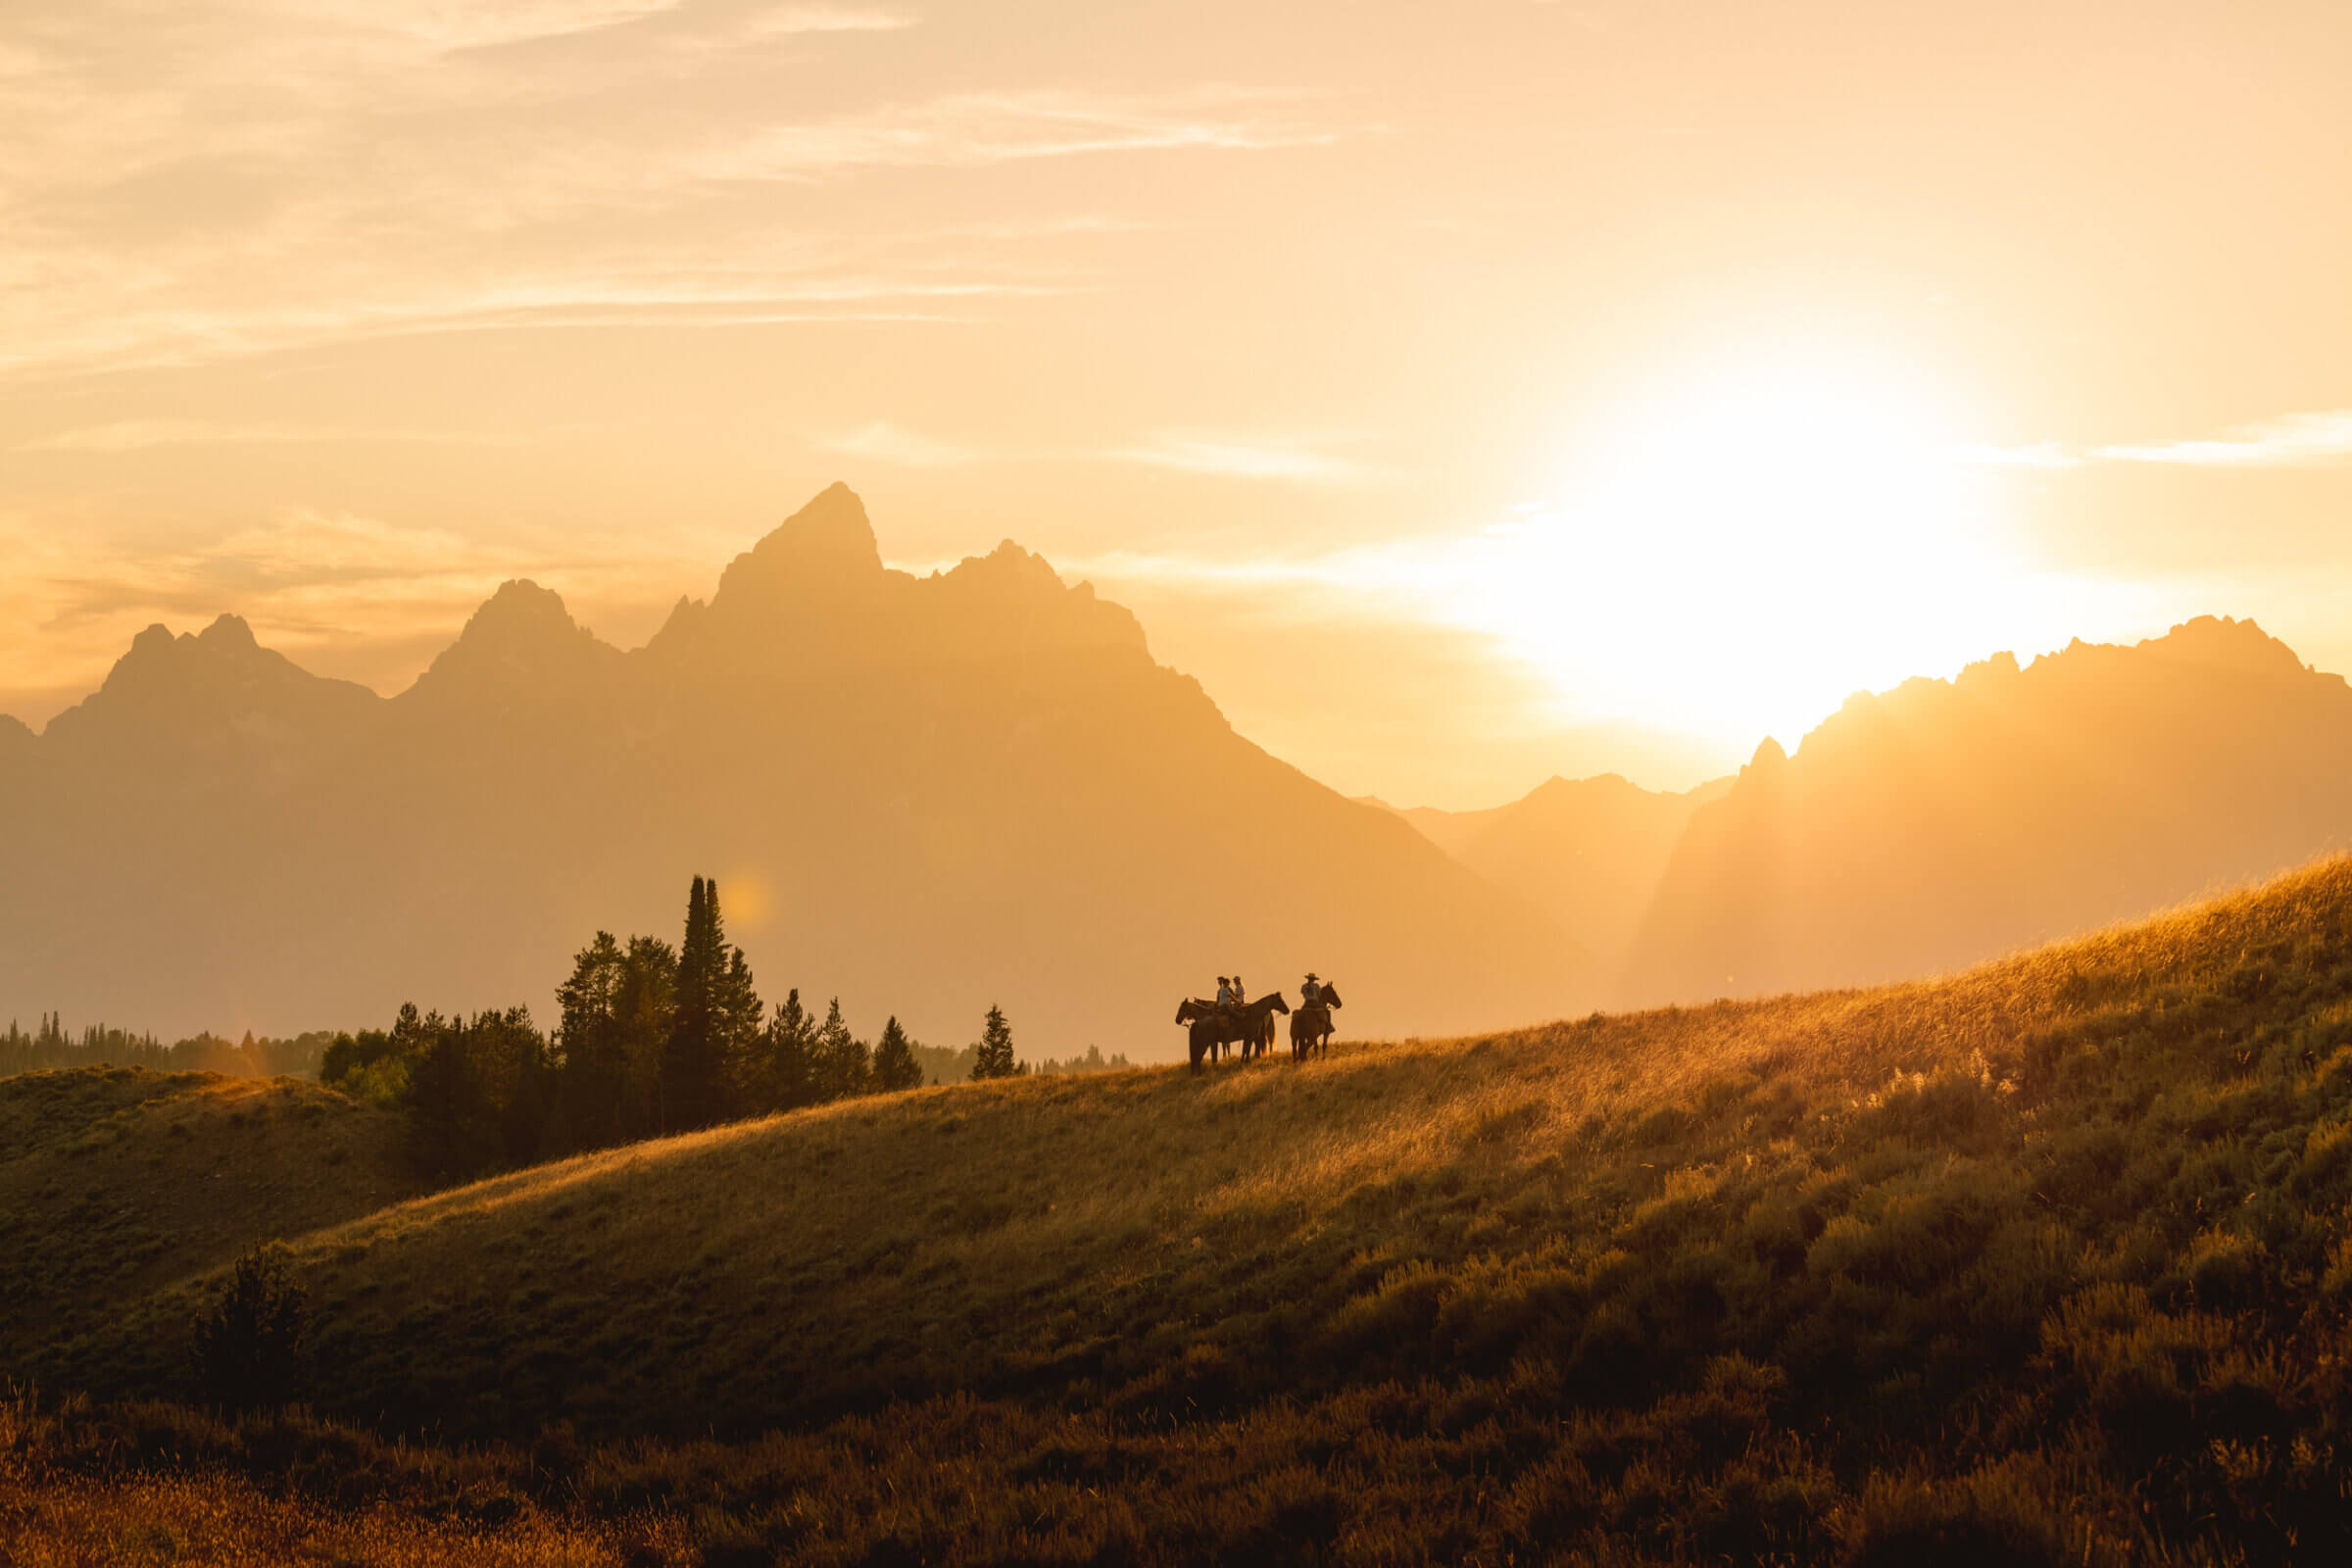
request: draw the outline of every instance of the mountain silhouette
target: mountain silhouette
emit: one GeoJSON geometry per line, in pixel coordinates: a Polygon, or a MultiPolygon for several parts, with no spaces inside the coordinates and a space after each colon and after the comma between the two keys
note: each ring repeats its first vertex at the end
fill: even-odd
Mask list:
{"type": "Polygon", "coordinates": [[[1723,778],[1682,793],[1649,792],[1613,773],[1574,781],[1555,775],[1521,799],[1490,809],[1451,812],[1432,808],[1391,808],[1463,864],[1550,915],[1589,973],[1613,974],[1622,962],[1681,836],[1697,808],[1729,792],[1733,780],[1723,778]]]}
{"type": "Polygon", "coordinates": [[[1955,680],[1913,679],[1883,695],[1860,694],[1805,737],[1792,758],[1768,739],[1725,796],[1695,811],[1661,879],[1616,992],[1626,1002],[1700,999],[1856,984],[1958,968],[2012,948],[2103,925],[2294,865],[2352,841],[2352,691],[2340,676],[2316,672],[2250,620],[2202,617],[2132,647],[2076,643],[2024,668],[2007,653],[1969,666],[1955,680]]]}
{"type": "Polygon", "coordinates": [[[1238,736],[1194,680],[1154,663],[1136,618],[1012,543],[923,578],[887,568],[858,497],[837,484],[727,565],[709,601],[682,601],[646,646],[623,653],[577,626],[557,595],[523,581],[502,586],[411,688],[392,698],[305,672],[226,614],[196,636],[142,632],[100,689],[35,736],[0,725],[0,1008],[130,1022],[162,1033],[382,1024],[404,999],[451,1009],[528,1003],[545,1017],[571,955],[600,928],[673,934],[689,877],[712,873],[764,991],[837,995],[862,1028],[893,1012],[920,1038],[959,1045],[1002,1003],[1025,1055],[1106,1048],[1173,1055],[1175,1001],[1239,968],[1254,992],[1292,987],[1310,966],[1348,986],[1353,1027],[1405,1034],[1515,1021],[1556,1009],[1592,977],[1566,972],[1558,931],[1540,911],[1480,880],[1392,815],[1344,799],[1238,736]]]}

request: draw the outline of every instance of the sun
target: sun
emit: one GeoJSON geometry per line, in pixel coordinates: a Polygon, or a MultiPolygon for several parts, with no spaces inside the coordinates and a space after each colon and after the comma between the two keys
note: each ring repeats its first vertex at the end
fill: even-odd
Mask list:
{"type": "Polygon", "coordinates": [[[1768,732],[1790,744],[1853,691],[1939,673],[2066,622],[2072,586],[2036,568],[2014,549],[1997,474],[1972,460],[1960,421],[1932,379],[1871,360],[1821,354],[1708,367],[1650,386],[1572,443],[1543,500],[1494,535],[1463,608],[1550,682],[1568,721],[1628,720],[1751,746],[1768,732]]]}

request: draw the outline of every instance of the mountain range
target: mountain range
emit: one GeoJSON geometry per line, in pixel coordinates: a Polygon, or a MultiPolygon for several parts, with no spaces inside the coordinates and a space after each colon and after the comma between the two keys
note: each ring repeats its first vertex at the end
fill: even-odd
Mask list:
{"type": "Polygon", "coordinates": [[[2296,865],[2352,842],[2352,690],[2341,676],[2316,671],[2251,621],[2206,616],[2132,646],[2075,644],[2024,666],[2009,653],[1968,666],[1954,680],[1913,679],[1885,694],[1860,694],[1805,737],[1792,756],[1768,739],[1723,796],[1693,812],[1665,868],[1610,996],[1622,1004],[1844,986],[1958,969],[1999,953],[2135,916],[2296,865]]]}
{"type": "Polygon", "coordinates": [[[1622,966],[1667,865],[1695,811],[1729,792],[1734,780],[1724,778],[1679,793],[1647,791],[1613,773],[1574,781],[1556,775],[1518,801],[1482,810],[1450,811],[1430,808],[1388,808],[1467,867],[1551,916],[1578,960],[1577,971],[1611,982],[1622,966]]]}
{"type": "Polygon", "coordinates": [[[1003,1004],[1024,1054],[1176,1051],[1175,1003],[1239,967],[1253,992],[1290,987],[1310,967],[1349,989],[1353,1024],[1391,1034],[1446,1031],[1544,1015],[1578,993],[1550,919],[1461,866],[1395,816],[1345,799],[1238,736],[1196,682],[1153,662],[1136,618],[1012,543],[925,578],[885,568],[862,503],[835,485],[731,564],[709,601],[682,601],[647,645],[624,653],[576,625],[556,594],[520,581],[503,586],[411,688],[392,698],[306,672],[226,614],[196,635],[143,631],[95,694],[34,734],[16,723],[0,738],[0,1010],[125,1020],[160,1031],[381,1025],[404,1001],[463,1010],[526,1003],[546,1016],[571,955],[600,928],[675,936],[691,876],[709,873],[766,995],[837,996],[862,1032],[894,1013],[921,1039],[954,1046],[1003,1004]]]}
{"type": "Polygon", "coordinates": [[[1154,662],[1136,617],[1012,543],[924,578],[886,568],[861,502],[837,484],[727,565],[709,601],[683,600],[646,646],[623,652],[575,624],[559,596],[523,581],[502,586],[411,688],[392,698],[306,672],[225,614],[199,633],[141,632],[99,690],[39,732],[0,717],[0,1014],[110,1020],[164,1034],[381,1024],[398,1005],[539,1008],[595,930],[674,935],[690,877],[712,874],[764,993],[838,997],[860,1031],[895,1013],[920,1039],[953,1048],[1002,1004],[1025,1054],[1174,1054],[1173,1003],[1238,969],[1255,993],[1318,970],[1350,997],[1347,1032],[1396,1036],[1489,1027],[1591,1008],[1860,984],[1949,969],[2263,876],[2352,842],[2352,690],[2246,621],[2201,617],[2133,647],[2078,644],[2022,665],[2011,654],[1850,701],[1788,753],[1767,740],[1738,776],[1670,795],[1612,776],[1547,783],[1494,810],[1450,812],[1347,800],[1237,735],[1196,681],[1154,662]]]}

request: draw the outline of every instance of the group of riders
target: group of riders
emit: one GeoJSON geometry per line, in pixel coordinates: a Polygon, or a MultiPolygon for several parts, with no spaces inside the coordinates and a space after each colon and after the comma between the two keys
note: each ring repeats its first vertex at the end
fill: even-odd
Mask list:
{"type": "Polygon", "coordinates": [[[1251,1002],[1239,975],[1219,977],[1214,1002],[1191,997],[1181,1004],[1174,1021],[1190,1030],[1190,1060],[1196,1069],[1206,1059],[1221,1060],[1228,1047],[1237,1050],[1245,1061],[1270,1053],[1275,1037],[1274,1013],[1290,1014],[1291,1042],[1295,1060],[1325,1054],[1335,1027],[1332,1014],[1342,1004],[1336,988],[1309,970],[1299,988],[1300,1004],[1295,1012],[1277,990],[1251,1002]]]}

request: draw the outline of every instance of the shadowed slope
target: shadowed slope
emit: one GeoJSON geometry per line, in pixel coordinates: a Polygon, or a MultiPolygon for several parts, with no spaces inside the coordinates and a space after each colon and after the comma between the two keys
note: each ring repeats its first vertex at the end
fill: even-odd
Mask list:
{"type": "Polygon", "coordinates": [[[229,1079],[210,1074],[94,1068],[25,1074],[0,1080],[0,1354],[16,1355],[36,1339],[81,1333],[143,1294],[219,1266],[258,1241],[309,1232],[368,1212],[416,1192],[420,1185],[399,1156],[403,1125],[397,1117],[301,1081],[229,1079]]]}
{"type": "Polygon", "coordinates": [[[1682,835],[1695,810],[1728,792],[1733,780],[1721,779],[1678,794],[1646,791],[1614,773],[1574,781],[1555,776],[1520,800],[1491,809],[1453,812],[1430,808],[1396,808],[1397,813],[1461,863],[1549,914],[1594,973],[1615,974],[1682,835]]]}
{"type": "Polygon", "coordinates": [[[2317,673],[2251,622],[2201,618],[2132,648],[2077,644],[2023,668],[2007,654],[1969,667],[1951,682],[1916,678],[1884,695],[1859,694],[1807,737],[1793,758],[1767,741],[1727,797],[1697,811],[1673,857],[1635,947],[1620,993],[1638,1001],[1749,995],[1936,972],[2275,873],[2352,840],[2352,692],[2340,676],[2317,673]]]}
{"type": "MultiPolygon", "coordinates": [[[[1527,1378],[1546,1407],[1638,1404],[1695,1388],[1722,1355],[1780,1369],[1790,1423],[1829,1447],[1909,1431],[1936,1410],[1984,1420],[2021,1398],[2051,1423],[2089,1395],[2067,1368],[2111,1353],[2082,1300],[2107,1301],[2153,1333],[2206,1335],[2169,1404],[2114,1407],[2129,1442],[2164,1444],[2230,1354],[2275,1357],[2256,1397],[2264,1432],[2292,1434],[2324,1412],[2293,1381],[2337,1318],[2310,1282],[2342,1276],[2352,1105],[2352,861],[2335,861],[2235,900],[2013,958],[1947,981],[1566,1023],[1475,1041],[1345,1053],[1322,1066],[1134,1073],[921,1091],[581,1158],[418,1200],[301,1240],[298,1262],[322,1310],[326,1408],[457,1432],[524,1432],[557,1415],[598,1432],[754,1430],[952,1390],[1116,1412],[1213,1412],[1417,1378],[1527,1378]]],[[[50,1387],[171,1388],[170,1338],[190,1298],[166,1291],[124,1319],[30,1358],[50,1387]]]]}

